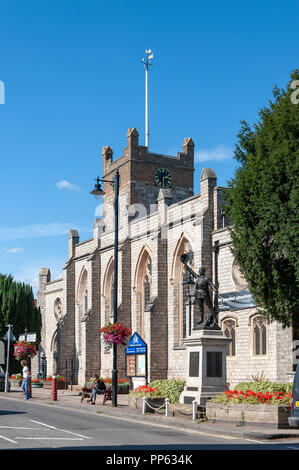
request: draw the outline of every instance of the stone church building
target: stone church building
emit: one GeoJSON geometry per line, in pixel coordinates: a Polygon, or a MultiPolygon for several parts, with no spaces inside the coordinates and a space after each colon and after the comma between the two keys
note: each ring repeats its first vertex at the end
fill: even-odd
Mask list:
{"type": "MultiPolygon", "coordinates": [[[[118,320],[141,336],[148,348],[148,380],[187,377],[187,358],[184,340],[190,333],[190,305],[186,281],[189,277],[180,258],[183,253],[189,253],[193,269],[197,272],[202,265],[213,282],[218,275],[219,289],[219,324],[225,335],[231,339],[227,357],[227,380],[230,386],[258,375],[274,381],[289,381],[288,374],[293,371],[292,328],[285,329],[277,322],[267,322],[261,310],[256,307],[232,253],[228,221],[221,208],[223,188],[218,187],[215,172],[209,168],[203,168],[200,177],[200,194],[194,194],[194,144],[191,138],[185,138],[182,149],[176,157],[150,153],[147,147],[139,145],[137,129],[129,128],[127,136],[127,146],[120,158],[114,159],[110,146],[103,147],[103,179],[112,180],[117,168],[120,175],[118,277],[118,320]]],[[[80,384],[97,373],[103,377],[111,377],[113,353],[105,349],[99,330],[106,323],[113,320],[113,273],[114,215],[113,208],[114,192],[111,184],[104,182],[103,216],[94,220],[93,237],[82,241],[77,230],[69,230],[68,252],[62,278],[52,281],[49,268],[40,268],[37,301],[42,313],[42,341],[40,350],[46,353],[48,375],[56,372],[69,380],[72,368],[72,382],[80,384]]],[[[125,377],[125,349],[118,346],[118,377],[125,377]]],[[[191,305],[191,327],[197,317],[196,306],[191,305]]]]}

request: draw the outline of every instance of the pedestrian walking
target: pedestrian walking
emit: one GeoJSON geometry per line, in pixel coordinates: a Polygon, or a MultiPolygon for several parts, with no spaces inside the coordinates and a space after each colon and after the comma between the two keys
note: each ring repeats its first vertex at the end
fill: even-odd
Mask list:
{"type": "Polygon", "coordinates": [[[23,379],[22,384],[22,388],[25,394],[25,396],[24,400],[28,400],[30,397],[30,388],[31,376],[29,368],[28,363],[26,360],[22,360],[21,363],[22,367],[23,367],[22,371],[23,379]]]}

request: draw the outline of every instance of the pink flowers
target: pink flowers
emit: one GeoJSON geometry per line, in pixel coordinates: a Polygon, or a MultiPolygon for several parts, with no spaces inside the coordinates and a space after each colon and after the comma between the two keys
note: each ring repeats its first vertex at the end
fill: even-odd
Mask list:
{"type": "Polygon", "coordinates": [[[103,327],[99,330],[101,334],[102,334],[104,339],[104,343],[111,346],[114,344],[119,344],[123,345],[126,344],[126,341],[131,334],[132,330],[125,327],[120,323],[116,322],[113,324],[109,322],[108,324],[103,327]]]}

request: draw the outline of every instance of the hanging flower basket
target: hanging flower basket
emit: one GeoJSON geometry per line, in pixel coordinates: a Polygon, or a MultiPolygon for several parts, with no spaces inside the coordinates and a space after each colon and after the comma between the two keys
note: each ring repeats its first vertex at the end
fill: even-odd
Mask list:
{"type": "Polygon", "coordinates": [[[132,330],[125,327],[120,323],[116,322],[112,324],[109,322],[103,327],[98,331],[103,335],[104,345],[105,350],[109,350],[114,344],[125,346],[127,346],[129,338],[131,335],[132,330]]]}
{"type": "Polygon", "coordinates": [[[15,344],[14,345],[14,357],[19,361],[28,359],[34,357],[37,353],[36,347],[34,343],[24,342],[26,341],[21,341],[15,344]]]}

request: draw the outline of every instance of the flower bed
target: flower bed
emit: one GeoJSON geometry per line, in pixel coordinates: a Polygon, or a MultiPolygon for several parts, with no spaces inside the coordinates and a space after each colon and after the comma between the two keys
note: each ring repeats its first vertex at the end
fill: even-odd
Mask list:
{"type": "Polygon", "coordinates": [[[286,392],[282,391],[270,393],[255,392],[251,390],[232,390],[228,390],[221,395],[217,396],[211,400],[211,402],[218,403],[232,403],[236,404],[240,403],[247,404],[262,404],[291,405],[293,394],[290,392],[286,392]]]}
{"type": "MultiPolygon", "coordinates": [[[[129,392],[130,383],[129,379],[125,378],[122,378],[118,379],[118,384],[117,393],[122,394],[128,394],[129,392]]],[[[112,378],[106,378],[102,379],[106,386],[111,387],[112,385],[112,378]]]]}
{"type": "MultiPolygon", "coordinates": [[[[66,384],[65,383],[65,379],[60,376],[57,376],[57,389],[65,389],[66,384]]],[[[52,388],[52,376],[48,376],[43,382],[44,387],[47,388],[52,388]]]]}
{"type": "Polygon", "coordinates": [[[32,379],[31,382],[31,386],[34,388],[42,388],[43,386],[43,382],[41,380],[37,379],[32,379]]]}
{"type": "Polygon", "coordinates": [[[22,375],[20,374],[15,374],[11,376],[10,375],[9,380],[10,382],[12,387],[20,387],[22,383],[22,375]]]}
{"type": "Polygon", "coordinates": [[[137,397],[139,396],[156,397],[161,397],[168,398],[170,403],[179,403],[180,395],[184,389],[185,381],[180,379],[170,379],[166,380],[156,380],[152,382],[148,385],[140,386],[130,392],[130,395],[137,397]]]}

